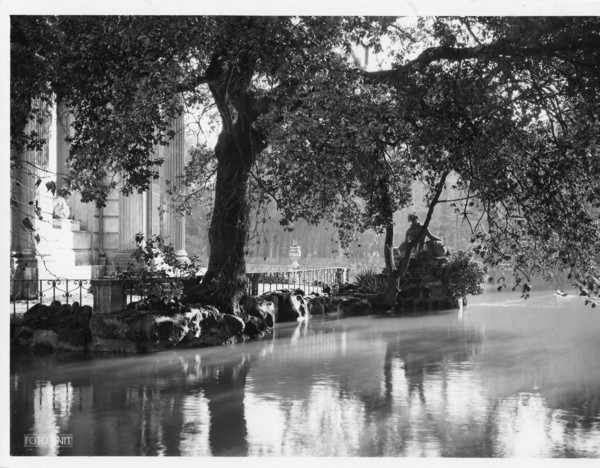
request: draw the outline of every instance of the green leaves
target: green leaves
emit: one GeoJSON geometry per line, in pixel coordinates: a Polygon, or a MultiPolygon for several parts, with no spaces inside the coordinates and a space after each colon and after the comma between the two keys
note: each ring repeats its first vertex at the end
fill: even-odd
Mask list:
{"type": "Polygon", "coordinates": [[[57,187],[56,188],[56,184],[54,181],[50,181],[45,184],[45,185],[48,191],[52,192],[53,197],[56,193],[57,187]]]}
{"type": "Polygon", "coordinates": [[[84,200],[105,204],[107,193],[117,187],[113,175],[122,175],[124,194],[147,189],[162,160],[156,152],[174,136],[172,121],[189,106],[217,104],[225,138],[236,125],[249,131],[228,150],[199,147],[191,153],[194,164],[183,180],[190,189],[181,194],[182,211],[188,211],[211,185],[221,165],[215,155],[237,156],[240,166],[251,165],[261,191],[273,197],[286,220],[332,221],[345,243],[361,230],[386,226],[393,212],[409,203],[409,184],[420,179],[433,191],[440,174],[451,171],[458,175],[466,196],[455,208],[472,227],[483,260],[492,265],[509,259],[521,275],[561,268],[566,257],[569,273],[581,285],[598,276],[600,185],[599,139],[600,53],[600,21],[594,17],[420,18],[416,24],[384,18],[346,17],[11,17],[11,144],[14,149],[43,149],[45,142],[34,132],[24,133],[25,123],[39,116],[32,99],[43,107],[56,96],[73,114],[70,158],[72,187],[80,191],[84,200]],[[354,44],[367,45],[377,52],[389,43],[384,72],[361,71],[345,52],[354,44]],[[241,147],[251,148],[250,158],[242,154],[241,147]]]}
{"type": "Polygon", "coordinates": [[[379,273],[372,268],[368,268],[356,274],[354,283],[362,293],[375,294],[382,292],[387,283],[387,274],[379,273]]]}
{"type": "Polygon", "coordinates": [[[198,268],[194,259],[182,259],[177,256],[174,249],[171,245],[167,245],[161,236],[155,235],[147,239],[141,232],[133,236],[138,247],[131,257],[132,261],[125,269],[118,267],[115,276],[127,282],[129,288],[142,297],[137,307],[146,308],[158,307],[165,309],[176,309],[180,306],[183,293],[183,283],[185,279],[195,278],[198,268]]]}
{"type": "MultiPolygon", "coordinates": [[[[441,280],[449,295],[456,298],[461,297],[465,297],[470,294],[477,295],[483,293],[482,283],[485,281],[485,270],[482,263],[472,259],[471,255],[463,250],[459,250],[443,261],[439,268],[437,275],[441,280]]],[[[498,290],[502,289],[501,285],[498,290]]]]}
{"type": "Polygon", "coordinates": [[[30,218],[28,217],[26,217],[21,220],[21,222],[22,226],[29,231],[33,232],[34,230],[35,232],[35,228],[32,223],[30,218]]]}

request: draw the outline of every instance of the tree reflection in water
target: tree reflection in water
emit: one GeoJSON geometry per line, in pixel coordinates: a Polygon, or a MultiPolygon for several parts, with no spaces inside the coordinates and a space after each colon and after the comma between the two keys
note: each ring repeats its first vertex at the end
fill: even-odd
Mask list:
{"type": "Polygon", "coordinates": [[[232,355],[227,361],[214,360],[210,352],[203,361],[200,353],[163,353],[159,355],[108,359],[102,358],[75,365],[60,366],[52,356],[46,358],[23,356],[14,360],[13,365],[15,370],[25,366],[31,370],[12,375],[11,454],[46,454],[45,450],[27,449],[22,446],[23,434],[32,433],[39,425],[34,421],[44,416],[53,419],[56,403],[64,404],[55,390],[66,380],[73,389],[70,417],[55,425],[51,434],[46,429],[43,435],[55,435],[61,433],[73,433],[75,442],[72,448],[60,448],[57,452],[66,455],[217,455],[235,456],[247,454],[243,401],[245,380],[250,364],[247,356],[243,354],[232,355]],[[48,391],[53,397],[37,400],[30,397],[40,393],[40,388],[48,391]]]}
{"type": "MultiPolygon", "coordinates": [[[[600,456],[600,377],[594,363],[600,354],[600,347],[595,340],[600,323],[596,318],[570,333],[568,321],[552,324],[561,327],[561,334],[546,332],[538,320],[513,326],[518,317],[507,315],[504,323],[498,317],[473,314],[463,317],[453,314],[407,318],[356,318],[278,327],[276,338],[229,347],[169,352],[146,356],[86,359],[66,356],[13,356],[11,374],[11,453],[18,454],[105,455],[301,455],[491,457],[514,456],[600,456]],[[22,448],[23,434],[34,432],[74,433],[74,447],[37,450],[22,448]],[[566,340],[553,355],[547,344],[558,338],[566,340]]],[[[545,310],[545,320],[560,320],[545,310]]]]}

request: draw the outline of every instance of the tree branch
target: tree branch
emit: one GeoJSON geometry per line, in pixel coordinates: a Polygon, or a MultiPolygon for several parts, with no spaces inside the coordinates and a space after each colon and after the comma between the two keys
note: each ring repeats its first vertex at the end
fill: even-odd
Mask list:
{"type": "Polygon", "coordinates": [[[529,47],[518,47],[513,43],[499,43],[460,48],[445,46],[438,46],[427,48],[415,59],[393,69],[368,72],[364,72],[366,76],[375,81],[392,82],[406,74],[426,67],[434,62],[444,60],[450,62],[457,62],[469,59],[485,59],[491,61],[499,61],[507,57],[557,57],[564,59],[563,52],[583,52],[587,51],[596,52],[600,47],[600,37],[588,37],[584,43],[574,40],[567,40],[544,43],[529,47]]]}

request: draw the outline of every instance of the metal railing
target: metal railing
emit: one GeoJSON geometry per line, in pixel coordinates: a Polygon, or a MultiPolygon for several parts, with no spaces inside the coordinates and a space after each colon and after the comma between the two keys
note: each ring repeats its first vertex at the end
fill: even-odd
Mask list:
{"type": "Polygon", "coordinates": [[[67,304],[77,301],[82,305],[92,305],[93,301],[93,297],[91,291],[91,280],[87,279],[11,279],[10,299],[12,307],[13,315],[15,315],[18,309],[28,310],[30,306],[39,303],[43,304],[58,301],[67,304]]]}
{"type": "Polygon", "coordinates": [[[319,268],[317,269],[294,270],[284,271],[276,271],[257,273],[248,273],[248,293],[251,295],[257,295],[280,289],[288,289],[292,290],[299,289],[303,290],[307,294],[315,292],[320,293],[325,285],[332,285],[338,283],[347,282],[348,270],[344,268],[319,268]]]}
{"type": "MultiPolygon", "coordinates": [[[[99,286],[104,281],[114,282],[116,280],[64,279],[11,279],[10,286],[10,299],[13,315],[27,311],[32,306],[37,303],[50,304],[55,301],[59,301],[63,304],[69,304],[78,301],[80,305],[94,305],[93,288],[99,286]]],[[[348,281],[349,271],[345,268],[317,268],[301,270],[274,271],[255,273],[247,273],[248,280],[247,293],[251,295],[257,295],[276,290],[287,289],[291,290],[302,289],[306,295],[315,292],[321,293],[326,285],[330,286],[348,281]]],[[[161,278],[155,280],[151,279],[142,283],[134,279],[122,280],[123,294],[123,307],[146,296],[152,291],[160,290],[165,293],[181,286],[177,279],[167,279],[161,278]]]]}

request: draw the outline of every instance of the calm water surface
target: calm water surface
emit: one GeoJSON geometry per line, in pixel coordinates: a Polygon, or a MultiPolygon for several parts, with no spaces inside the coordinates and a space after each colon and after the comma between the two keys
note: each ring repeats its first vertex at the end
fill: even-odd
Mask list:
{"type": "Polygon", "coordinates": [[[226,347],[170,352],[141,356],[86,358],[63,354],[48,356],[13,356],[11,363],[11,454],[16,455],[253,455],[499,457],[600,457],[600,311],[587,307],[575,296],[560,297],[550,292],[537,292],[526,302],[513,293],[489,293],[473,299],[464,311],[405,318],[364,317],[349,319],[312,320],[306,324],[287,324],[278,326],[272,339],[226,347]],[[73,434],[73,447],[23,448],[24,434],[73,434]]]}

